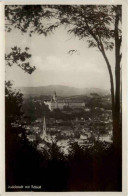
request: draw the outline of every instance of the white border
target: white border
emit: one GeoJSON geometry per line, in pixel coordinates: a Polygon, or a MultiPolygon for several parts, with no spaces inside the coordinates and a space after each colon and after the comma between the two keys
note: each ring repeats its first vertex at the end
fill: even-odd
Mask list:
{"type": "Polygon", "coordinates": [[[4,62],[5,56],[5,39],[4,22],[4,18],[3,20],[4,12],[4,5],[2,4],[0,4],[0,17],[1,21],[0,30],[0,63],[0,106],[1,110],[0,115],[0,158],[1,156],[0,163],[0,175],[1,173],[0,180],[0,191],[3,192],[4,185],[5,179],[5,146],[5,97],[4,99],[5,95],[5,66],[4,62]]]}
{"type": "Polygon", "coordinates": [[[108,195],[123,196],[127,195],[127,174],[126,176],[127,170],[127,160],[126,162],[127,152],[126,146],[127,144],[127,119],[128,121],[127,112],[127,102],[128,104],[127,89],[128,84],[127,79],[127,46],[127,26],[128,28],[127,21],[127,1],[125,0],[68,0],[36,0],[38,1],[30,0],[27,1],[21,0],[13,1],[4,1],[0,3],[0,18],[2,22],[0,29],[0,38],[2,38],[0,46],[0,51],[2,51],[2,53],[0,53],[0,61],[2,64],[2,66],[0,66],[0,108],[2,112],[0,112],[0,154],[2,158],[0,161],[0,172],[1,176],[0,183],[0,188],[2,195],[26,195],[24,196],[30,195],[34,196],[35,195],[52,195],[56,196],[61,195],[67,195],[71,196],[76,195],[108,195]],[[4,91],[5,71],[4,60],[5,48],[5,44],[4,23],[4,5],[12,5],[15,4],[32,4],[30,5],[39,4],[104,4],[108,5],[117,4],[121,4],[122,6],[123,13],[122,14],[122,24],[122,33],[123,37],[122,44],[122,66],[122,119],[122,136],[123,140],[122,145],[123,154],[122,152],[123,160],[122,165],[123,169],[122,174],[123,178],[122,179],[122,192],[56,192],[52,193],[48,192],[5,192],[5,122],[4,118],[5,114],[4,107],[5,109],[4,96],[4,91]]]}
{"type": "Polygon", "coordinates": [[[128,85],[127,80],[128,69],[127,68],[127,26],[128,28],[127,19],[127,4],[123,4],[122,13],[122,58],[123,56],[122,61],[122,189],[126,195],[127,193],[127,124],[128,120],[127,115],[128,114],[127,111],[128,104],[127,89],[128,85]]]}

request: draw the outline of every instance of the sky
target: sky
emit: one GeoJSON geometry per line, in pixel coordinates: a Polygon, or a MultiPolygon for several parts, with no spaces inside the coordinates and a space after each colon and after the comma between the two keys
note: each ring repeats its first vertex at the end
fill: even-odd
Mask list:
{"type": "MultiPolygon", "coordinates": [[[[93,88],[110,89],[110,85],[109,76],[107,68],[105,61],[100,53],[97,48],[88,48],[88,44],[87,44],[86,40],[79,40],[79,39],[67,34],[66,30],[62,27],[55,30],[54,33],[46,37],[42,35],[33,34],[31,38],[28,33],[22,34],[19,30],[15,29],[8,33],[6,33],[6,54],[10,51],[11,47],[17,46],[24,49],[26,46],[30,48],[29,52],[33,55],[30,60],[30,64],[35,66],[36,70],[30,75],[25,72],[15,65],[11,67],[6,67],[6,80],[14,80],[14,86],[34,86],[57,85],[63,85],[76,87],[81,88],[93,88]],[[71,55],[67,53],[68,51],[74,49],[79,51],[71,55]]],[[[107,54],[111,64],[114,65],[114,52],[108,52],[107,54]]]]}

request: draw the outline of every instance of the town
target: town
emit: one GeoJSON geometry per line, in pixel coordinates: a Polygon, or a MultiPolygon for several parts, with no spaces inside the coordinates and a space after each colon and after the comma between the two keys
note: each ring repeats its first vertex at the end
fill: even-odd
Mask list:
{"type": "Polygon", "coordinates": [[[48,149],[49,143],[55,142],[59,146],[61,150],[65,155],[69,153],[71,144],[75,142],[80,146],[89,148],[89,147],[93,146],[96,141],[100,141],[110,143],[112,143],[112,120],[111,101],[109,95],[104,96],[100,96],[94,92],[89,96],[65,97],[58,97],[55,91],[51,97],[35,97],[31,97],[24,100],[23,109],[25,113],[20,123],[13,123],[12,125],[13,127],[20,126],[25,129],[27,140],[31,143],[37,142],[37,149],[41,151],[48,149]]]}

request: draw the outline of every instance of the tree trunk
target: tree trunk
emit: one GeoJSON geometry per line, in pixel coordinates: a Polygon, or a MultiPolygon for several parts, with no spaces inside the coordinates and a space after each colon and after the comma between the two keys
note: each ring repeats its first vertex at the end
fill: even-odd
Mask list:
{"type": "Polygon", "coordinates": [[[107,58],[104,52],[102,53],[105,59],[109,72],[110,80],[111,90],[112,106],[112,112],[113,128],[113,144],[116,152],[119,153],[121,149],[121,132],[120,115],[120,63],[118,57],[116,60],[115,76],[116,82],[115,87],[116,85],[115,93],[115,97],[114,94],[114,85],[112,72],[111,67],[107,58]]]}
{"type": "Polygon", "coordinates": [[[111,94],[112,108],[112,113],[113,127],[113,132],[114,130],[114,124],[115,110],[115,103],[114,88],[114,84],[113,77],[112,73],[111,66],[105,53],[104,48],[102,48],[102,54],[104,58],[107,65],[108,70],[109,72],[110,82],[111,90],[111,94]]]}
{"type": "Polygon", "coordinates": [[[120,66],[119,59],[120,58],[116,57],[116,61],[115,74],[115,81],[116,79],[115,86],[115,100],[114,113],[114,117],[113,122],[114,120],[113,124],[114,122],[113,131],[113,135],[114,141],[113,139],[114,145],[114,146],[118,152],[119,149],[119,151],[121,150],[122,142],[122,138],[121,123],[120,105],[120,66]]]}
{"type": "MultiPolygon", "coordinates": [[[[110,79],[111,90],[112,104],[112,111],[113,129],[113,139],[114,155],[114,159],[116,164],[114,169],[115,173],[114,177],[114,181],[113,183],[116,191],[117,190],[119,186],[120,188],[122,185],[122,176],[121,178],[122,170],[122,135],[121,131],[120,114],[120,60],[118,55],[116,55],[115,75],[115,81],[116,79],[115,86],[115,97],[114,94],[114,88],[113,77],[111,67],[108,60],[106,55],[104,51],[102,53],[104,57],[108,68],[110,79]]],[[[116,46],[115,47],[116,49],[116,46]]]]}
{"type": "Polygon", "coordinates": [[[120,10],[118,6],[116,8],[115,25],[115,103],[114,114],[114,128],[113,132],[114,144],[115,149],[120,155],[121,157],[122,141],[122,133],[121,122],[120,105],[120,63],[121,59],[120,50],[121,42],[121,38],[119,38],[118,25],[119,27],[119,14],[120,10]]]}
{"type": "Polygon", "coordinates": [[[101,51],[104,58],[106,62],[109,73],[110,79],[111,91],[112,107],[112,111],[113,129],[113,143],[115,151],[116,152],[119,154],[120,152],[121,154],[122,139],[121,135],[122,135],[121,131],[120,114],[120,62],[121,58],[120,51],[120,43],[121,43],[118,37],[118,28],[117,30],[117,38],[115,34],[115,96],[114,93],[114,84],[113,77],[112,73],[111,66],[105,53],[103,45],[101,44],[102,49],[101,51]]]}

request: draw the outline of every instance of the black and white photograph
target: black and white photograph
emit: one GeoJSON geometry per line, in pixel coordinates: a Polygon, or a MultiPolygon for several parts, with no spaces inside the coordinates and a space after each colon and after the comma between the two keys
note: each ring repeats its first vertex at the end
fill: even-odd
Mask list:
{"type": "Polygon", "coordinates": [[[122,89],[122,66],[127,66],[122,64],[122,4],[87,4],[69,3],[65,4],[60,2],[60,4],[12,4],[4,6],[5,38],[5,146],[5,192],[122,192],[122,89]]]}

